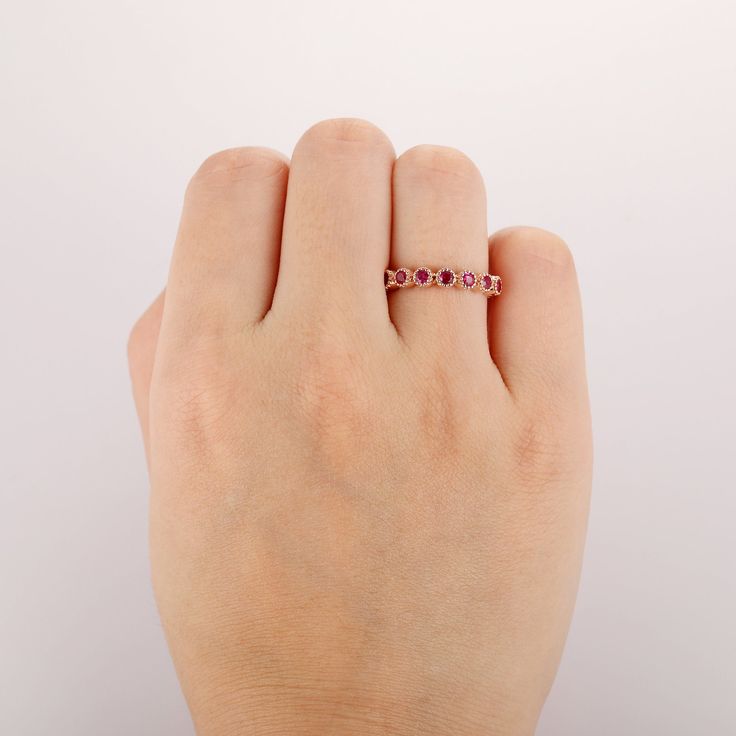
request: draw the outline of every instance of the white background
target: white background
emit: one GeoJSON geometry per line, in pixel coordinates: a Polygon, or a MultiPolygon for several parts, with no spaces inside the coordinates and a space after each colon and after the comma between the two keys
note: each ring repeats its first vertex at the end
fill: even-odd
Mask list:
{"type": "Polygon", "coordinates": [[[577,611],[559,675],[540,724],[540,736],[736,734],[735,416],[734,303],[736,180],[736,10],[732,0],[583,0],[494,2],[185,2],[179,1],[4,2],[0,30],[0,453],[0,732],[3,736],[184,735],[192,733],[160,630],[149,585],[146,543],[147,476],[128,388],[124,343],[133,320],[163,286],[185,182],[203,158],[217,149],[242,144],[268,145],[288,153],[303,130],[321,117],[365,116],[387,131],[399,152],[422,141],[456,146],[474,158],[486,178],[491,228],[524,223],[559,231],[576,254],[583,291],[597,458],[588,548],[577,611]]]}

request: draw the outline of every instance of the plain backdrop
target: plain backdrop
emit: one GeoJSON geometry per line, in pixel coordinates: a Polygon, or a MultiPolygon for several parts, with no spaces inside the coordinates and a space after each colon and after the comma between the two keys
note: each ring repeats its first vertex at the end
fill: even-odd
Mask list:
{"type": "Polygon", "coordinates": [[[594,498],[579,600],[563,662],[538,730],[541,736],[680,736],[736,733],[735,417],[736,9],[732,0],[427,1],[187,2],[180,0],[30,2],[4,1],[0,30],[0,735],[183,736],[192,732],[158,622],[147,573],[147,475],[128,385],[125,346],[130,325],[163,286],[185,183],[203,158],[220,148],[257,143],[289,152],[304,129],[321,118],[346,115],[367,118],[386,130],[399,152],[419,142],[460,147],[478,163],[487,183],[491,228],[530,223],[561,233],[575,252],[583,292],[596,447],[594,498]]]}

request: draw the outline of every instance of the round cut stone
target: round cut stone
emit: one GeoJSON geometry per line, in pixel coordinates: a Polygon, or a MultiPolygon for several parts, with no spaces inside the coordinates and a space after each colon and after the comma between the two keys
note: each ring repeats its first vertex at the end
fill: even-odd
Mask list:
{"type": "Polygon", "coordinates": [[[425,285],[429,283],[430,279],[430,273],[428,269],[424,268],[420,268],[415,271],[414,278],[419,285],[425,285]]]}
{"type": "Polygon", "coordinates": [[[442,269],[437,275],[437,279],[440,284],[444,286],[450,286],[454,283],[455,279],[454,273],[448,269],[442,269]]]}
{"type": "Polygon", "coordinates": [[[487,291],[491,290],[493,285],[493,281],[491,275],[486,274],[481,277],[481,285],[483,289],[487,291]]]}
{"type": "Polygon", "coordinates": [[[499,277],[496,281],[495,288],[496,294],[501,294],[502,290],[502,281],[499,277]]]}
{"type": "Polygon", "coordinates": [[[406,283],[407,277],[406,271],[401,270],[396,272],[395,277],[394,277],[397,284],[402,285],[406,283]]]}
{"type": "Polygon", "coordinates": [[[462,281],[463,285],[467,288],[472,288],[475,283],[475,273],[466,271],[462,275],[462,281]]]}

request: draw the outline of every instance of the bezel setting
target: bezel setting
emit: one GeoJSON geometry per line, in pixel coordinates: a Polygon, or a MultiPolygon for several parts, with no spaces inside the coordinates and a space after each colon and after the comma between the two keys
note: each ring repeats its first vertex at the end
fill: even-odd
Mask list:
{"type": "Polygon", "coordinates": [[[436,284],[444,288],[452,288],[457,282],[457,274],[451,268],[443,267],[436,272],[435,279],[436,284]],[[450,280],[446,282],[444,280],[444,276],[449,273],[450,280]]]}
{"type": "Polygon", "coordinates": [[[493,289],[494,284],[493,279],[493,275],[487,272],[484,272],[479,275],[478,280],[478,285],[481,291],[488,296],[493,295],[494,292],[493,289]]]}
{"type": "Polygon", "coordinates": [[[433,272],[429,267],[421,266],[414,270],[412,278],[415,285],[421,288],[423,288],[431,286],[435,280],[435,276],[433,272]],[[426,281],[421,281],[417,275],[424,272],[428,273],[428,277],[426,281]]]}
{"type": "Polygon", "coordinates": [[[465,269],[459,271],[446,266],[434,270],[426,266],[420,266],[415,269],[402,267],[395,270],[389,269],[384,270],[384,284],[386,290],[411,287],[427,288],[434,285],[446,288],[456,287],[468,291],[478,291],[488,297],[501,295],[503,286],[501,277],[487,272],[476,272],[465,269]]]}
{"type": "Polygon", "coordinates": [[[476,273],[468,270],[463,270],[458,280],[458,285],[465,290],[470,290],[476,288],[478,282],[478,278],[476,273]],[[470,276],[472,278],[472,282],[468,285],[466,282],[466,276],[470,276]]]}
{"type": "Polygon", "coordinates": [[[395,285],[399,288],[404,288],[410,285],[412,280],[412,271],[407,268],[400,268],[395,271],[394,276],[394,281],[395,285]],[[399,274],[402,274],[404,277],[403,283],[399,278],[399,274]]]}

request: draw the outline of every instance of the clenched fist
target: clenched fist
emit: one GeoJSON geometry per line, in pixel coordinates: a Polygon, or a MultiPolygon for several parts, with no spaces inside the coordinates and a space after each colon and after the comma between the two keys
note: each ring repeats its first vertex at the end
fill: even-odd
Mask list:
{"type": "Polygon", "coordinates": [[[579,297],[572,257],[558,237],[530,227],[504,230],[487,240],[485,188],[474,163],[453,149],[420,145],[397,158],[384,133],[360,120],[330,120],[310,128],[296,145],[291,161],[268,149],[246,148],[217,153],[199,168],[188,187],[167,288],[134,328],[128,352],[151,478],[151,553],[155,591],[168,643],[200,736],[311,734],[532,735],[559,661],[574,601],[584,537],[591,473],[591,445],[579,297]],[[488,297],[479,285],[441,287],[435,274],[442,268],[503,277],[503,294],[488,297]],[[420,266],[429,269],[430,286],[384,287],[384,271],[406,267],[409,283],[420,266]]]}

